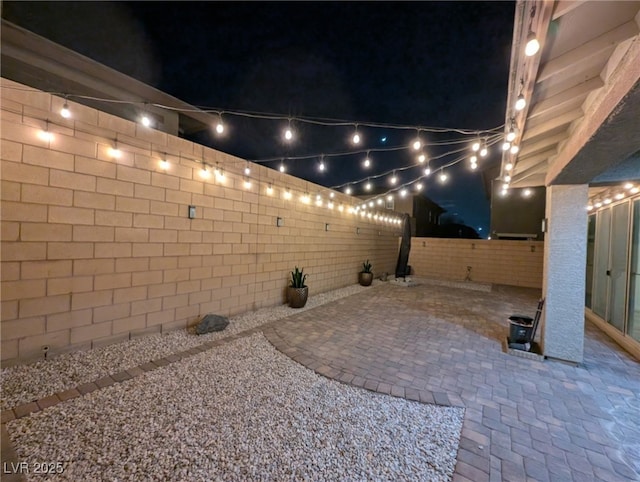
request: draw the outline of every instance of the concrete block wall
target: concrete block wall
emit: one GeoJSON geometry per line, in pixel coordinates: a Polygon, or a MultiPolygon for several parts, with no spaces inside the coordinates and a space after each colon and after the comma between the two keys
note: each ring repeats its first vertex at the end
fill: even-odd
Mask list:
{"type": "Polygon", "coordinates": [[[544,252],[544,243],[539,241],[483,240],[431,238],[412,238],[409,262],[415,275],[430,278],[455,280],[460,281],[466,279],[467,267],[471,266],[471,281],[527,287],[542,288],[544,252]]]}
{"type": "Polygon", "coordinates": [[[2,78],[0,155],[1,159],[2,305],[0,331],[3,364],[40,357],[45,344],[52,353],[97,346],[144,334],[186,327],[208,312],[230,315],[283,303],[289,274],[295,265],[305,268],[311,295],[356,283],[361,263],[370,258],[376,273],[395,270],[399,234],[397,225],[352,213],[347,209],[359,200],[334,192],[333,209],[328,208],[330,190],[258,165],[251,165],[251,188],[244,186],[243,160],[72,102],[73,118],[65,119],[58,114],[64,100],[2,78]],[[201,177],[202,162],[225,171],[225,179],[201,177]],[[188,205],[196,206],[196,218],[188,219],[188,205]],[[43,129],[53,134],[51,141],[41,138],[43,129]],[[300,195],[309,192],[311,203],[301,202],[300,195]],[[315,205],[318,192],[324,197],[322,206],[315,205]],[[122,152],[119,158],[112,156],[115,146],[122,152]],[[283,227],[275,226],[278,217],[283,219],[283,227]],[[167,169],[159,161],[168,160],[167,169]]]}

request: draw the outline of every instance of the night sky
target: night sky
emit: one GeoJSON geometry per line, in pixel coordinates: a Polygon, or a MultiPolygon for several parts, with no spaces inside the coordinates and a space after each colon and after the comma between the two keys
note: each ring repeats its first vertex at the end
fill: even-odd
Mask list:
{"type": "MultiPolygon", "coordinates": [[[[504,123],[515,2],[43,2],[4,2],[2,17],[194,105],[229,111],[246,111],[360,122],[482,130],[497,127],[504,123]]],[[[241,117],[225,116],[229,134],[221,138],[207,131],[194,140],[253,161],[297,155],[318,155],[313,159],[287,162],[288,172],[329,187],[412,164],[414,155],[408,151],[371,154],[374,164],[367,172],[360,167],[364,154],[329,159],[326,173],[316,171],[319,155],[354,150],[348,141],[353,129],[296,124],[296,143],[285,146],[281,136],[285,121],[256,121],[241,117]]],[[[489,232],[489,202],[483,188],[481,172],[471,172],[465,162],[450,170],[450,180],[443,186],[432,175],[425,183],[425,194],[470,226],[489,232]]],[[[416,131],[362,128],[365,150],[407,144],[416,131]]],[[[431,157],[448,152],[451,147],[426,147],[431,157]]],[[[426,141],[438,142],[454,135],[425,134],[426,141]]],[[[497,162],[501,155],[497,146],[485,162],[497,162]]],[[[401,181],[416,177],[418,172],[407,171],[401,181]]],[[[451,159],[446,157],[431,164],[432,169],[451,159]]],[[[266,164],[277,168],[280,162],[266,164]]]]}

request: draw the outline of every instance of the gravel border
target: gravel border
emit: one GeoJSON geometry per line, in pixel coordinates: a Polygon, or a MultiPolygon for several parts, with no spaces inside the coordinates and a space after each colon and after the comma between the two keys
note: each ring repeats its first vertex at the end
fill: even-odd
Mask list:
{"type": "Polygon", "coordinates": [[[64,462],[64,473],[47,477],[53,480],[326,480],[414,480],[447,481],[452,479],[465,409],[424,404],[360,389],[327,379],[296,363],[278,351],[259,332],[124,382],[60,404],[29,416],[8,422],[7,426],[19,458],[31,467],[37,462],[64,462]]]}
{"type": "MultiPolygon", "coordinates": [[[[246,313],[230,318],[230,323],[224,331],[195,336],[193,329],[184,329],[150,335],[136,338],[98,348],[62,354],[52,358],[39,360],[33,363],[3,368],[0,372],[0,383],[2,390],[0,405],[1,410],[9,409],[24,403],[28,403],[120,371],[125,370],[167,355],[194,347],[206,342],[221,339],[309,309],[370,289],[356,284],[319,294],[310,296],[305,307],[297,309],[290,308],[286,305],[266,308],[246,313]]],[[[374,281],[375,286],[383,283],[374,281]]]]}

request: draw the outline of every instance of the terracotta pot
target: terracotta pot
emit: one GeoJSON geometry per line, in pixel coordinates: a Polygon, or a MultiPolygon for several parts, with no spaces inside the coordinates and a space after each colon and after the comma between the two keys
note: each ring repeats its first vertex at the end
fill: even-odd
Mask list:
{"type": "Polygon", "coordinates": [[[363,286],[369,286],[372,284],[373,278],[373,273],[370,273],[360,272],[358,278],[359,284],[363,286]]]}
{"type": "Polygon", "coordinates": [[[308,295],[308,287],[299,288],[287,287],[287,299],[290,307],[295,308],[299,308],[304,307],[307,301],[308,295]]]}

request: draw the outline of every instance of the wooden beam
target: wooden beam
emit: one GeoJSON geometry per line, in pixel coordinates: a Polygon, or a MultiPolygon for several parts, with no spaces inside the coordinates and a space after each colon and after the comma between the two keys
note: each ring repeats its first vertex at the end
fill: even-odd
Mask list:
{"type": "Polygon", "coordinates": [[[518,158],[515,164],[514,172],[518,172],[520,170],[525,170],[529,168],[534,165],[538,164],[545,161],[551,157],[557,155],[557,149],[555,145],[552,148],[532,156],[529,156],[525,158],[518,158]]]}
{"type": "Polygon", "coordinates": [[[556,20],[563,16],[585,3],[585,0],[560,0],[562,1],[557,1],[555,7],[553,11],[552,20],[556,20]]]}
{"type": "Polygon", "coordinates": [[[576,48],[548,61],[541,68],[537,77],[537,82],[540,82],[552,76],[557,75],[572,68],[577,64],[587,61],[591,57],[607,52],[607,57],[615,48],[620,43],[638,34],[639,30],[638,24],[632,20],[589,41],[576,48]]]}
{"type": "Polygon", "coordinates": [[[548,121],[530,128],[527,128],[524,133],[523,140],[533,139],[548,132],[563,126],[565,126],[584,115],[582,109],[578,108],[561,115],[554,117],[548,121]]]}
{"type": "Polygon", "coordinates": [[[605,84],[599,76],[588,81],[575,86],[555,95],[545,99],[532,106],[529,115],[529,119],[548,113],[556,112],[572,107],[577,107],[581,105],[589,93],[603,86],[605,84]]]}
{"type": "Polygon", "coordinates": [[[566,139],[568,136],[566,132],[562,132],[555,135],[542,137],[540,140],[534,142],[524,143],[520,146],[520,150],[518,154],[518,158],[521,159],[531,155],[539,153],[547,149],[551,146],[555,146],[559,143],[566,139]]]}

